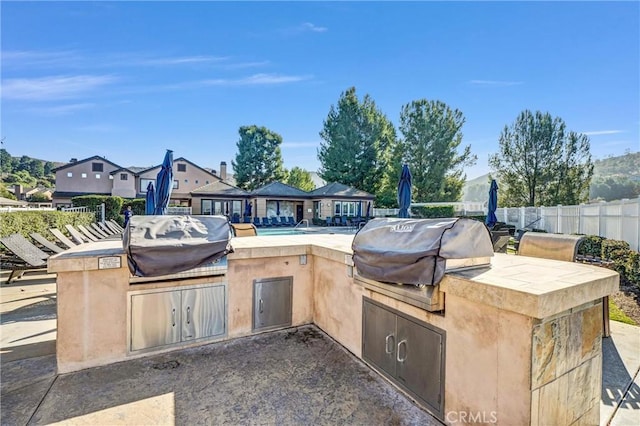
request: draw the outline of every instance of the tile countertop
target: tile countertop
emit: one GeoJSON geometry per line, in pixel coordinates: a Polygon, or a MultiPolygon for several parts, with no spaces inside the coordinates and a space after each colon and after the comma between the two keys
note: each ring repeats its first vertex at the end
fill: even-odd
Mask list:
{"type": "MultiPolygon", "coordinates": [[[[491,267],[448,272],[440,285],[441,291],[471,300],[541,319],[599,299],[617,291],[619,287],[619,276],[616,272],[597,266],[497,253],[491,260],[491,267]]],[[[235,252],[227,256],[230,260],[310,254],[349,264],[353,235],[335,234],[318,234],[314,235],[286,235],[237,238],[230,240],[235,252]]],[[[97,269],[97,262],[88,259],[104,256],[125,256],[121,241],[112,240],[84,244],[49,258],[49,272],[62,272],[97,269]],[[84,258],[84,262],[78,262],[79,258],[84,258]]],[[[126,268],[126,260],[122,266],[126,268]]]]}

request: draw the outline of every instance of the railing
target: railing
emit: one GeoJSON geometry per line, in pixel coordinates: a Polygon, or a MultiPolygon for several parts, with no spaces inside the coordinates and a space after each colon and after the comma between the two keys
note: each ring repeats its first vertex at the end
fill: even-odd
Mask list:
{"type": "Polygon", "coordinates": [[[71,212],[81,212],[85,213],[87,212],[91,212],[90,208],[86,206],[81,206],[79,207],[68,207],[62,208],[62,211],[71,212]]]}
{"type": "Polygon", "coordinates": [[[169,206],[167,209],[167,214],[170,215],[191,215],[192,213],[192,208],[190,207],[174,206],[169,206]]]}
{"type": "Polygon", "coordinates": [[[573,206],[538,207],[521,207],[501,208],[497,209],[496,214],[498,220],[522,229],[527,228],[535,228],[554,233],[596,235],[611,239],[626,241],[635,251],[640,251],[640,198],[634,199],[573,206]]]}
{"type": "Polygon", "coordinates": [[[310,227],[308,219],[302,219],[301,221],[297,223],[294,227],[294,231],[296,229],[304,223],[308,229],[310,227]]]}

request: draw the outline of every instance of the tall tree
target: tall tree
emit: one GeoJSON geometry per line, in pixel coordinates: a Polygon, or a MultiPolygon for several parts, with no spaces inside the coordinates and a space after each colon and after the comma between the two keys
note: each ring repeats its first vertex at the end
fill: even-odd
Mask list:
{"type": "Polygon", "coordinates": [[[10,173],[13,171],[14,163],[13,157],[6,151],[7,150],[3,148],[1,149],[0,150],[0,172],[5,173],[10,173]]]}
{"type": "Polygon", "coordinates": [[[283,180],[285,176],[280,146],[283,138],[278,134],[264,127],[253,126],[241,126],[239,130],[240,140],[236,143],[238,151],[232,164],[238,186],[249,191],[254,190],[274,181],[283,180]]]}
{"type": "Polygon", "coordinates": [[[549,206],[561,204],[566,205],[578,204],[588,199],[588,191],[593,173],[593,163],[591,159],[589,138],[585,135],[566,131],[566,125],[560,117],[553,118],[549,113],[525,111],[521,112],[513,124],[504,128],[499,139],[499,153],[490,155],[489,164],[498,176],[501,184],[500,193],[501,205],[510,206],[549,206]]]}
{"type": "Polygon", "coordinates": [[[461,130],[465,120],[463,114],[457,109],[453,110],[446,104],[440,101],[432,101],[421,99],[402,106],[400,120],[402,160],[409,165],[413,179],[412,197],[415,202],[459,201],[466,178],[463,167],[475,164],[477,157],[470,152],[470,146],[466,146],[461,153],[457,152],[463,139],[461,130]]]}
{"type": "Polygon", "coordinates": [[[287,176],[286,183],[291,186],[295,187],[304,191],[311,191],[315,189],[315,185],[313,181],[309,172],[301,168],[296,166],[289,171],[287,176]]]}
{"type": "Polygon", "coordinates": [[[319,174],[327,182],[339,182],[375,194],[383,185],[385,173],[387,169],[391,150],[396,141],[396,134],[393,125],[382,112],[378,110],[374,102],[367,94],[360,103],[357,97],[356,90],[354,86],[341,94],[336,108],[332,105],[319,136],[323,139],[318,150],[318,158],[321,164],[319,174]]]}

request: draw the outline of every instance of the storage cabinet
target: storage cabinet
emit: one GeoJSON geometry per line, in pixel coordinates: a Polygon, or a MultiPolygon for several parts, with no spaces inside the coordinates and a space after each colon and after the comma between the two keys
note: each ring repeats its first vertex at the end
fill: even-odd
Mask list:
{"type": "Polygon", "coordinates": [[[363,302],[363,334],[362,349],[363,359],[389,378],[442,419],[444,404],[444,360],[445,332],[430,325],[419,321],[392,309],[365,298],[363,302]]]}
{"type": "Polygon", "coordinates": [[[292,322],[292,277],[283,277],[277,278],[255,279],[253,287],[254,294],[253,301],[253,331],[261,331],[290,326],[292,322]]]}
{"type": "Polygon", "coordinates": [[[212,286],[204,286],[182,289],[132,292],[130,297],[131,309],[130,350],[135,351],[154,348],[198,339],[209,338],[226,334],[226,288],[224,284],[212,286]]]}

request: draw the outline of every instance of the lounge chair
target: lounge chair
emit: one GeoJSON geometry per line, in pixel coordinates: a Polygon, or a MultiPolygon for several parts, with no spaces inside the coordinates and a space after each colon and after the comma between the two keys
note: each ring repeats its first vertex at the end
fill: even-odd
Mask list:
{"type": "Polygon", "coordinates": [[[253,218],[253,225],[257,227],[259,227],[263,226],[260,221],[260,218],[256,216],[256,217],[253,218]]]}
{"type": "Polygon", "coordinates": [[[57,239],[67,247],[70,248],[77,246],[77,244],[72,241],[63,234],[59,229],[53,228],[49,230],[57,239]]]}
{"type": "Polygon", "coordinates": [[[267,217],[262,217],[262,226],[266,227],[270,227],[271,225],[271,223],[267,217]]]}
{"type": "Polygon", "coordinates": [[[124,230],[124,228],[119,225],[119,224],[112,219],[108,220],[110,221],[104,222],[110,224],[112,228],[118,232],[118,233],[122,233],[124,230]]]}
{"type": "Polygon", "coordinates": [[[270,220],[272,226],[277,227],[281,226],[281,224],[277,217],[273,216],[275,217],[271,217],[270,220]]]}
{"type": "Polygon", "coordinates": [[[113,234],[107,233],[103,230],[95,223],[91,223],[90,226],[91,227],[90,230],[92,230],[94,234],[98,235],[101,238],[106,238],[112,235],[113,234]]]}
{"type": "Polygon", "coordinates": [[[289,226],[289,223],[286,217],[282,216],[279,218],[280,222],[280,226],[289,226]]]}
{"type": "Polygon", "coordinates": [[[79,244],[83,244],[86,242],[90,241],[87,237],[83,236],[78,230],[71,225],[66,223],[65,227],[75,242],[79,244]]]}
{"type": "Polygon", "coordinates": [[[46,269],[47,265],[46,259],[50,257],[20,234],[14,234],[6,237],[0,238],[0,241],[13,255],[3,255],[1,261],[3,269],[12,270],[7,282],[10,283],[15,279],[21,277],[25,271],[46,269]]]}
{"type": "Polygon", "coordinates": [[[289,216],[288,219],[288,224],[291,226],[295,226],[296,224],[295,220],[294,220],[293,216],[289,216]]]}
{"type": "Polygon", "coordinates": [[[77,225],[77,229],[86,237],[91,241],[97,241],[101,238],[99,238],[92,233],[85,227],[82,225],[77,225]]]}
{"type": "Polygon", "coordinates": [[[53,254],[61,253],[66,250],[59,246],[48,240],[43,236],[36,232],[32,232],[34,233],[30,233],[31,238],[53,254]]]}
{"type": "Polygon", "coordinates": [[[119,232],[116,232],[107,226],[105,222],[96,222],[96,226],[103,230],[106,234],[111,235],[119,234],[119,232]]]}
{"type": "Polygon", "coordinates": [[[247,224],[241,223],[243,224],[230,224],[233,229],[235,237],[242,237],[257,236],[257,231],[256,227],[252,224],[247,224]]]}

